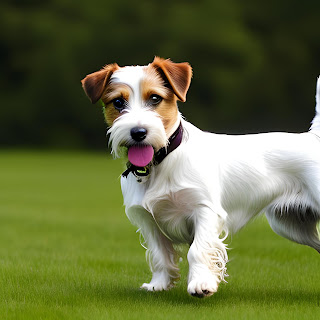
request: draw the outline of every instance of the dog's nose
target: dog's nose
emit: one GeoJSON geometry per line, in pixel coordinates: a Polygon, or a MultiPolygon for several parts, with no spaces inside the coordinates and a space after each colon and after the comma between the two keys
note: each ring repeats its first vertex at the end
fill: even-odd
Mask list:
{"type": "Polygon", "coordinates": [[[137,142],[139,142],[145,139],[147,135],[147,130],[145,128],[141,127],[135,127],[131,129],[130,133],[132,138],[137,142]]]}

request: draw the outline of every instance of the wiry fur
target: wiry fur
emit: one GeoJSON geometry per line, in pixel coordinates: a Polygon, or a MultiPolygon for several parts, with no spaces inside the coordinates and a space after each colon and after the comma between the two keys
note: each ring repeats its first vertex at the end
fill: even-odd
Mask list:
{"type": "MultiPolygon", "coordinates": [[[[122,154],[118,151],[135,143],[130,136],[131,127],[140,126],[147,128],[148,133],[144,143],[152,145],[156,151],[167,144],[168,138],[181,122],[183,127],[183,140],[180,146],[166,157],[162,163],[152,167],[148,178],[139,183],[133,173],[121,178],[121,184],[127,216],[132,223],[138,227],[146,242],[148,259],[153,276],[151,281],[142,285],[144,289],[151,291],[168,290],[179,277],[178,260],[175,244],[186,243],[190,245],[188,256],[189,267],[188,292],[196,296],[208,296],[217,291],[219,283],[224,280],[226,274],[227,252],[224,242],[228,232],[236,232],[257,214],[265,212],[271,227],[278,234],[293,241],[310,246],[320,252],[320,243],[317,225],[320,219],[320,79],[318,79],[316,101],[316,114],[309,132],[300,134],[276,133],[237,136],[219,135],[204,132],[189,123],[178,112],[173,127],[166,130],[156,108],[148,108],[140,95],[140,85],[148,67],[126,67],[114,72],[110,81],[118,81],[128,85],[132,93],[128,102],[130,106],[111,125],[109,130],[113,152],[116,157],[122,154]]],[[[158,59],[156,67],[166,68],[167,59],[160,63],[158,59]]],[[[170,79],[169,83],[174,91],[175,79],[170,79]]],[[[180,91],[187,91],[180,83],[180,91]]],[[[187,76],[191,77],[190,69],[187,76]]]]}

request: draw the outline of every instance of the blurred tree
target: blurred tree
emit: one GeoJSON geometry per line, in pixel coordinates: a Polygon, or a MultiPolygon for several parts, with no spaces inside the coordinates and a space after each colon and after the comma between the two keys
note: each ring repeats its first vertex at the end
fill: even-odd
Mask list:
{"type": "Polygon", "coordinates": [[[169,1],[97,0],[88,1],[52,0],[43,1],[35,0],[21,1],[3,0],[0,5],[0,145],[5,146],[40,146],[101,148],[105,145],[104,128],[100,107],[91,107],[81,88],[80,81],[85,75],[101,68],[104,64],[116,62],[120,65],[150,63],[156,54],[177,61],[189,61],[194,69],[194,78],[188,96],[188,103],[179,106],[188,119],[204,129],[213,131],[234,133],[279,130],[306,131],[313,116],[315,81],[320,71],[320,30],[318,26],[320,1],[313,0],[303,3],[293,0],[258,2],[251,0],[238,1],[184,0],[169,1]]]}

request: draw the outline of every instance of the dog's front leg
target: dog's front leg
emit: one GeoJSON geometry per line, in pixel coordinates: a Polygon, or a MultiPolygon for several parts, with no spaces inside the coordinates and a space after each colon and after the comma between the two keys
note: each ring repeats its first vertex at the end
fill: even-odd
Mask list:
{"type": "Polygon", "coordinates": [[[133,175],[130,175],[126,178],[122,177],[121,182],[121,186],[124,198],[124,202],[126,206],[126,212],[127,216],[133,225],[137,226],[144,239],[147,250],[146,254],[149,265],[153,275],[150,283],[145,283],[140,287],[149,291],[159,291],[169,289],[179,277],[179,269],[177,265],[178,256],[174,249],[171,241],[163,235],[154,219],[153,215],[141,205],[145,192],[145,185],[137,183],[137,182],[133,175]]]}
{"type": "Polygon", "coordinates": [[[226,246],[220,236],[221,232],[223,231],[224,219],[215,213],[211,208],[204,206],[197,211],[195,215],[194,226],[195,233],[193,242],[188,253],[189,270],[188,289],[189,294],[199,297],[209,296],[217,291],[219,283],[224,279],[226,268],[227,257],[226,246]]]}
{"type": "Polygon", "coordinates": [[[141,206],[132,206],[126,208],[127,215],[131,222],[138,227],[144,239],[147,250],[146,255],[152,274],[152,279],[149,283],[145,283],[140,287],[149,291],[159,291],[171,289],[175,281],[179,279],[179,269],[177,265],[178,256],[173,247],[172,243],[159,229],[151,213],[146,210],[141,206]]]}
{"type": "Polygon", "coordinates": [[[141,229],[142,234],[146,242],[148,248],[146,253],[150,268],[152,272],[152,279],[149,283],[145,283],[140,287],[149,291],[159,291],[166,290],[170,289],[179,278],[179,269],[177,265],[177,259],[178,257],[174,249],[171,241],[164,236],[153,221],[145,230],[141,229]]]}

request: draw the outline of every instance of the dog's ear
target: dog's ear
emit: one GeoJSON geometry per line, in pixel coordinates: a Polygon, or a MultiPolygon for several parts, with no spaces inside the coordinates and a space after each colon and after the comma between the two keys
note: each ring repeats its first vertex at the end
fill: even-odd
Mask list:
{"type": "Polygon", "coordinates": [[[93,104],[97,102],[101,97],[106,86],[113,72],[114,72],[119,69],[119,66],[116,63],[107,65],[99,71],[92,73],[88,75],[83,79],[81,80],[83,89],[93,104]]]}
{"type": "Polygon", "coordinates": [[[151,65],[157,69],[166,79],[176,95],[180,101],[185,102],[186,100],[186,95],[190,85],[192,76],[192,69],[188,62],[180,63],[175,63],[168,59],[164,59],[157,57],[155,57],[151,65]]]}

